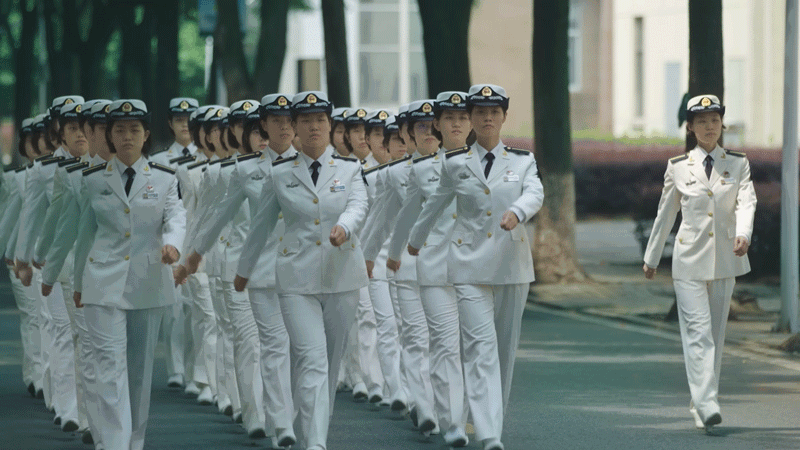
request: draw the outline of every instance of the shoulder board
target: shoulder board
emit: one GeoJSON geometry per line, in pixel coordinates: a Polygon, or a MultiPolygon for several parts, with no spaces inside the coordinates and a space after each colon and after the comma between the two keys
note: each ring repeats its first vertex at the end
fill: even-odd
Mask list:
{"type": "Polygon", "coordinates": [[[470,148],[469,146],[466,146],[461,148],[452,150],[446,152],[445,155],[448,158],[462,154],[468,152],[470,148]]]}
{"type": "Polygon", "coordinates": [[[41,162],[42,165],[49,165],[54,163],[59,162],[64,160],[64,157],[55,157],[41,162]]]}
{"type": "Polygon", "coordinates": [[[261,156],[262,152],[258,151],[257,152],[253,152],[248,154],[246,154],[239,156],[236,160],[240,162],[246,161],[252,159],[258,158],[261,156]]]}
{"type": "Polygon", "coordinates": [[[384,163],[377,166],[364,170],[363,169],[364,176],[382,169],[388,167],[389,163],[384,163]]]}
{"type": "Polygon", "coordinates": [[[190,170],[204,165],[208,164],[208,161],[206,160],[198,162],[197,162],[188,166],[186,170],[190,170]]]}
{"type": "Polygon", "coordinates": [[[508,152],[520,155],[532,155],[532,152],[531,152],[527,150],[519,149],[507,146],[503,148],[505,149],[504,150],[508,152]]]}
{"type": "Polygon", "coordinates": [[[194,156],[188,156],[184,159],[182,160],[177,162],[177,165],[182,165],[196,161],[197,158],[194,156]]]}
{"type": "Polygon", "coordinates": [[[227,158],[223,158],[212,161],[209,162],[209,165],[221,164],[222,163],[229,160],[229,157],[225,157],[227,158]]]}
{"type": "Polygon", "coordinates": [[[176,171],[166,166],[153,162],[149,162],[149,166],[152,168],[161,170],[163,171],[175,175],[176,171]]]}
{"type": "Polygon", "coordinates": [[[182,156],[170,159],[168,163],[173,164],[179,163],[185,160],[194,160],[194,156],[192,155],[182,155],[182,156]]]}
{"type": "Polygon", "coordinates": [[[684,155],[677,156],[672,158],[670,158],[669,162],[674,164],[675,163],[688,159],[688,155],[684,154],[684,155]]]}
{"type": "Polygon", "coordinates": [[[746,157],[746,154],[742,152],[738,152],[727,150],[725,150],[726,154],[737,157],[742,157],[742,158],[746,157]]]}
{"type": "Polygon", "coordinates": [[[54,157],[54,155],[53,154],[49,154],[47,155],[41,156],[35,159],[34,158],[34,162],[38,162],[47,160],[54,157]]]}
{"type": "Polygon", "coordinates": [[[287,162],[296,160],[298,158],[299,154],[300,153],[296,153],[294,156],[286,158],[280,159],[282,160],[277,160],[272,163],[273,168],[274,167],[287,162]]]}
{"type": "Polygon", "coordinates": [[[81,161],[79,157],[75,157],[58,162],[58,167],[63,167],[75,164],[81,161]]]}
{"type": "Polygon", "coordinates": [[[233,160],[230,161],[226,161],[220,164],[221,167],[225,168],[235,164],[237,162],[233,160]]]}
{"type": "Polygon", "coordinates": [[[387,163],[388,167],[389,165],[390,167],[395,165],[409,160],[413,158],[409,155],[394,161],[387,163]]]}
{"type": "Polygon", "coordinates": [[[30,165],[26,166],[21,166],[14,169],[15,173],[18,173],[23,171],[27,169],[30,165]]]}
{"type": "Polygon", "coordinates": [[[413,159],[413,163],[415,164],[422,161],[435,157],[437,153],[432,153],[432,154],[415,158],[413,159]]]}
{"type": "Polygon", "coordinates": [[[153,157],[152,156],[165,152],[169,149],[169,147],[165,147],[161,149],[151,153],[147,156],[153,157]]]}
{"type": "Polygon", "coordinates": [[[21,167],[17,166],[14,166],[16,167],[5,167],[4,169],[4,173],[9,173],[7,172],[15,171],[21,167]]]}
{"type": "Polygon", "coordinates": [[[65,169],[67,173],[71,173],[77,170],[81,169],[85,169],[91,164],[87,161],[83,161],[85,162],[80,162],[76,164],[70,166],[65,169]]]}
{"type": "Polygon", "coordinates": [[[99,164],[93,167],[86,169],[82,171],[83,176],[86,176],[91,174],[105,169],[108,163],[106,161],[105,163],[99,164]]]}
{"type": "Polygon", "coordinates": [[[355,158],[347,157],[342,156],[337,153],[335,153],[331,156],[335,159],[338,159],[346,161],[359,163],[359,160],[355,158]]]}

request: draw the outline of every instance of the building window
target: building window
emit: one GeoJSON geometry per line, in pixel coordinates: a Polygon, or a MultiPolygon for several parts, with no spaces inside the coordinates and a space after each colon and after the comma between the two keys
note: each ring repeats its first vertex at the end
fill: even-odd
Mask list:
{"type": "Polygon", "coordinates": [[[643,17],[634,17],[634,65],[635,75],[634,85],[635,105],[635,116],[641,119],[644,115],[644,70],[643,17]]]}
{"type": "Polygon", "coordinates": [[[582,21],[583,5],[575,1],[570,2],[569,16],[568,39],[569,75],[569,92],[580,92],[582,85],[582,21]]]}
{"type": "Polygon", "coordinates": [[[373,107],[384,107],[396,105],[427,97],[427,80],[422,37],[422,28],[417,3],[412,0],[359,0],[359,91],[357,98],[360,106],[373,107]]]}

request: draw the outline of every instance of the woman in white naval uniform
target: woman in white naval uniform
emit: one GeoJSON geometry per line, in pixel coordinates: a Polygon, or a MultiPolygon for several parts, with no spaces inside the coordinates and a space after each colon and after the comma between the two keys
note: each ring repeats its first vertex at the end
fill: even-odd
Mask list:
{"type": "Polygon", "coordinates": [[[367,198],[360,165],[357,160],[339,156],[329,144],[332,105],[322,92],[313,91],[296,94],[292,102],[292,121],[303,151],[295,156],[275,162],[266,178],[261,209],[253,221],[237,272],[237,289],[243,290],[281,213],[286,225],[286,232],[279,246],[276,274],[282,311],[291,344],[296,382],[294,403],[297,413],[295,428],[300,446],[309,450],[325,450],[329,423],[333,410],[337,374],[351,324],[354,318],[360,288],[367,285],[367,276],[358,236],[367,211],[367,198]]]}
{"type": "Polygon", "coordinates": [[[718,399],[719,380],[726,325],[735,278],[750,271],[749,261],[746,256],[752,232],[756,201],[748,160],[743,153],[727,151],[718,145],[725,109],[715,95],[702,95],[691,98],[687,105],[687,130],[696,137],[698,145],[684,155],[673,158],[668,163],[658,211],[645,254],[643,270],[648,279],[652,278],[659,263],[666,239],[672,228],[678,211],[682,212],[682,221],[677,234],[673,254],[672,274],[676,294],[686,370],[691,396],[690,410],[698,428],[710,429],[722,421],[718,399]]]}
{"type": "MultiPolygon", "coordinates": [[[[419,255],[416,266],[420,291],[430,334],[430,350],[431,380],[434,392],[436,414],[440,427],[445,430],[444,440],[450,447],[462,447],[467,445],[468,439],[465,432],[466,418],[464,412],[464,387],[460,351],[460,336],[458,310],[455,291],[447,279],[447,273],[450,236],[456,219],[456,203],[451,202],[436,222],[419,255]]],[[[390,240],[388,267],[396,272],[400,266],[400,259],[405,251],[409,232],[416,221],[426,200],[434,194],[438,186],[446,151],[458,149],[465,146],[471,127],[466,109],[466,93],[453,91],[439,93],[434,105],[433,129],[411,127],[418,148],[425,148],[425,139],[430,135],[439,139],[443,143],[441,149],[415,159],[409,178],[408,194],[390,240]]]]}
{"type": "MultiPolygon", "coordinates": [[[[278,93],[264,96],[260,106],[256,103],[246,117],[243,132],[243,143],[248,150],[252,148],[251,134],[255,132],[260,137],[269,138],[269,145],[263,151],[242,156],[236,160],[225,197],[221,199],[214,215],[204,222],[197,236],[193,237],[193,248],[187,260],[187,267],[190,272],[197,269],[202,254],[206,253],[214,243],[228,220],[239,207],[249,207],[251,217],[255,217],[261,203],[264,183],[273,161],[294,157],[297,152],[291,145],[294,133],[291,127],[288,95],[278,93]],[[261,127],[266,124],[266,131],[261,127]]],[[[288,335],[283,320],[275,282],[275,260],[277,256],[277,247],[284,234],[285,224],[280,218],[261,254],[251,281],[248,286],[248,293],[260,341],[260,363],[266,411],[270,432],[274,439],[274,447],[285,447],[294,444],[295,440],[292,423],[293,409],[288,335]]]]}
{"type": "Polygon", "coordinates": [[[543,192],[533,154],[527,151],[505,147],[499,137],[508,107],[508,99],[503,88],[488,84],[473,85],[468,92],[467,107],[478,140],[470,147],[447,152],[437,190],[426,202],[409,238],[409,253],[418,254],[437,218],[453,199],[457,199],[457,217],[451,239],[448,263],[448,280],[453,283],[459,305],[466,393],[478,440],[482,441],[485,450],[503,450],[501,439],[504,412],[510,392],[515,355],[519,340],[522,315],[530,284],[534,279],[533,262],[524,224],[537,213],[543,203],[543,192]]]}
{"type": "Polygon", "coordinates": [[[94,421],[103,446],[107,449],[139,450],[143,448],[149,410],[154,352],[160,323],[165,310],[176,302],[173,276],[169,265],[177,261],[185,232],[185,211],[178,194],[178,183],[173,170],[146,160],[142,155],[149,143],[149,114],[144,103],[138,100],[117,100],[111,104],[106,134],[110,149],[117,155],[111,161],[83,171],[83,204],[75,249],[75,302],[77,307],[84,307],[87,326],[94,346],[97,383],[98,416],[94,421]]]}
{"type": "Polygon", "coordinates": [[[344,121],[348,108],[342,107],[333,109],[331,115],[333,122],[331,134],[331,144],[338,153],[342,156],[349,157],[352,153],[344,143],[344,136],[345,130],[344,121]]]}

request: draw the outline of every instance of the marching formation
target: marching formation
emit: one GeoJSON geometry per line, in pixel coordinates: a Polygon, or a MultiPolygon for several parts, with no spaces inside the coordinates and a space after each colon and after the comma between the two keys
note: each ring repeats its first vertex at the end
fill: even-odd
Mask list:
{"type": "Polygon", "coordinates": [[[469,445],[468,428],[485,450],[504,450],[501,440],[526,296],[535,274],[525,225],[542,206],[543,191],[532,152],[504,146],[500,137],[510,101],[502,87],[482,83],[465,92],[452,91],[398,107],[398,112],[334,107],[324,92],[278,93],[225,106],[200,104],[189,97],[169,101],[169,125],[176,142],[161,152],[151,150],[149,106],[135,99],[85,101],[81,96],[56,97],[47,113],[22,122],[19,151],[31,163],[4,171],[0,239],[21,316],[23,379],[31,395],[42,398],[64,432],[82,432],[83,441],[101,450],[143,449],[147,426],[155,349],[160,333],[165,342],[169,387],[182,390],[241,424],[252,439],[268,439],[267,447],[324,450],[336,392],[351,389],[354,401],[379,405],[411,420],[419,432],[454,448],[469,445]]]}

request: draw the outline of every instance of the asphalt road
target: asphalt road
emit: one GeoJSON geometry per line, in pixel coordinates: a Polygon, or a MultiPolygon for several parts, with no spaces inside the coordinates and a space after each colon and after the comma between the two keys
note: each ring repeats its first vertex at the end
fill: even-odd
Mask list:
{"type": "MultiPolygon", "coordinates": [[[[663,332],[529,306],[525,314],[510,408],[507,412],[503,440],[507,450],[608,449],[800,449],[800,361],[766,359],[733,350],[724,357],[721,385],[722,423],[711,437],[695,429],[688,411],[689,397],[678,336],[663,332]]],[[[44,409],[42,401],[31,399],[20,380],[18,317],[11,309],[0,312],[0,449],[88,449],[77,436],[59,431],[52,423],[52,415],[44,409]]],[[[211,449],[268,448],[268,440],[250,441],[242,429],[210,407],[198,406],[194,401],[166,388],[163,359],[157,359],[151,414],[145,449],[211,449]]],[[[446,449],[440,437],[426,439],[415,433],[409,421],[394,419],[388,411],[353,403],[347,393],[338,396],[328,442],[328,449],[437,450],[446,449]]],[[[468,448],[482,448],[473,441],[468,448]]]]}

